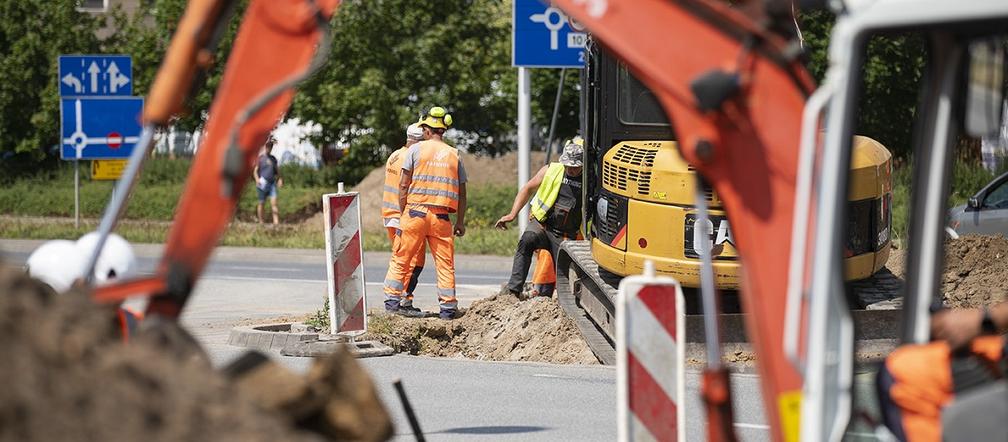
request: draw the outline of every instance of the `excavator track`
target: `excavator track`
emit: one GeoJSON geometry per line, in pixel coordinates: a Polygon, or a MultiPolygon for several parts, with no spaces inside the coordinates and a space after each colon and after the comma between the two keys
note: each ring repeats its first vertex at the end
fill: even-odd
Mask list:
{"type": "MultiPolygon", "coordinates": [[[[601,269],[592,258],[589,241],[566,241],[561,245],[556,268],[556,285],[558,300],[567,315],[573,319],[593,352],[602,364],[611,365],[615,364],[615,303],[621,277],[601,269]]],[[[903,281],[884,268],[870,278],[849,283],[848,291],[855,327],[855,339],[864,344],[876,344],[896,339],[899,320],[898,299],[903,281]]],[[[728,345],[733,349],[745,350],[748,346],[744,326],[744,315],[730,308],[729,312],[720,314],[723,344],[728,345]]],[[[703,315],[687,313],[685,326],[688,357],[703,358],[703,315]]],[[[698,296],[695,290],[687,289],[688,296],[698,296]]]]}

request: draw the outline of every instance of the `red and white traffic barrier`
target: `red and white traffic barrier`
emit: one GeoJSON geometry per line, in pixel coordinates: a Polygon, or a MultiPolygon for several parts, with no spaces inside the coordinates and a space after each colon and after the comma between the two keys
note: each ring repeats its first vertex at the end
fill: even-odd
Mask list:
{"type": "Polygon", "coordinates": [[[616,306],[618,435],[620,441],[685,441],[684,379],[685,363],[685,310],[683,294],[679,283],[670,277],[655,277],[653,263],[645,262],[645,275],[626,277],[620,283],[616,306]]]}
{"type": "Polygon", "coordinates": [[[362,259],[361,218],[358,192],[344,192],[343,183],[339,183],[337,193],[323,195],[322,200],[326,229],[325,234],[328,283],[329,316],[332,333],[355,335],[364,334],[367,325],[364,269],[362,259]]]}

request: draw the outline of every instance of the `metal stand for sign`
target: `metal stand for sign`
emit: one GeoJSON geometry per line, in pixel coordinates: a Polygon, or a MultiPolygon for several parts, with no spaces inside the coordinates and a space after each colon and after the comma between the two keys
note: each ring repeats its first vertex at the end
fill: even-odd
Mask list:
{"type": "Polygon", "coordinates": [[[74,222],[75,229],[79,229],[80,219],[79,209],[80,203],[80,190],[79,167],[80,160],[74,160],[75,168],[75,198],[74,196],[75,204],[75,224],[74,222]]]}

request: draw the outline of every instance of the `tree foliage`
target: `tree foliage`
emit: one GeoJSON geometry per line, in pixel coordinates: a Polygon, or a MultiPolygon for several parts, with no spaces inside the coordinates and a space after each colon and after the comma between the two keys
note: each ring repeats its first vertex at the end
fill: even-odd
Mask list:
{"type": "MultiPolygon", "coordinates": [[[[896,156],[905,157],[912,155],[912,133],[917,107],[926,50],[925,40],[919,34],[889,34],[872,37],[867,44],[865,61],[862,68],[860,96],[858,112],[857,133],[871,137],[882,143],[896,156]]],[[[830,34],[835,18],[832,14],[822,11],[815,11],[801,15],[803,35],[809,48],[809,70],[820,83],[825,76],[828,65],[828,47],[830,34]]]]}
{"type": "Polygon", "coordinates": [[[0,99],[0,173],[9,177],[46,159],[59,142],[59,118],[58,67],[57,58],[60,54],[93,53],[101,50],[101,43],[94,34],[99,28],[98,21],[75,10],[73,1],[19,0],[0,2],[0,99]]]}

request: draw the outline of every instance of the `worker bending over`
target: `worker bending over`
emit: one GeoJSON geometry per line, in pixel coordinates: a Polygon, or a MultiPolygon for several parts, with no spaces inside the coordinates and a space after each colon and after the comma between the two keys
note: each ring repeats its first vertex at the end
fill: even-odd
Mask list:
{"type": "Polygon", "coordinates": [[[1001,333],[1008,331],[1008,303],[1002,303],[989,308],[949,310],[939,311],[932,316],[931,333],[935,341],[927,344],[901,346],[887,356],[877,378],[880,407],[886,425],[899,440],[909,441],[972,440],[1008,440],[1008,432],[1003,428],[1008,397],[997,393],[990,404],[982,402],[991,398],[980,396],[964,399],[961,394],[982,392],[982,388],[991,386],[994,381],[1005,378],[1008,367],[1008,355],[1005,351],[1007,343],[1001,333]],[[943,428],[943,415],[952,403],[960,400],[971,409],[983,410],[978,416],[986,424],[982,426],[976,425],[976,421],[958,423],[958,428],[943,428]],[[964,425],[967,432],[983,432],[985,427],[1001,428],[996,434],[974,435],[962,434],[964,425]],[[965,401],[979,400],[971,405],[965,401]]]}
{"type": "Polygon", "coordinates": [[[418,124],[422,127],[425,140],[410,147],[401,165],[401,175],[398,188],[399,203],[402,213],[400,220],[400,239],[384,282],[386,310],[396,310],[400,305],[410,263],[426,241],[429,246],[435,262],[437,277],[437,289],[441,319],[454,319],[457,315],[454,266],[454,241],[452,235],[463,236],[465,232],[466,188],[466,173],[457,150],[443,141],[443,135],[452,123],[452,117],[442,107],[433,107],[418,124]],[[457,213],[453,229],[449,213],[457,213]]]}
{"type": "MultiPolygon", "coordinates": [[[[387,230],[393,253],[399,247],[400,239],[400,221],[401,213],[399,199],[399,187],[402,164],[405,156],[410,147],[423,140],[424,131],[417,122],[407,128],[407,136],[405,145],[391,154],[387,160],[386,165],[382,207],[381,211],[384,225],[387,230]]],[[[387,307],[389,311],[408,317],[423,317],[423,312],[412,304],[415,289],[421,272],[424,266],[426,251],[422,241],[420,247],[409,263],[404,283],[405,291],[401,299],[397,302],[388,303],[387,307]]],[[[390,261],[390,269],[394,258],[394,254],[390,261]]]]}
{"type": "Polygon", "coordinates": [[[507,288],[513,295],[520,296],[528,273],[533,253],[537,250],[549,249],[551,265],[563,240],[576,238],[580,230],[582,206],[581,194],[583,142],[579,136],[566,143],[560,161],[541,168],[535,176],[521,188],[515,198],[511,211],[499,219],[495,224],[498,229],[506,229],[507,223],[513,221],[522,208],[528,201],[534,190],[535,194],[531,204],[531,218],[527,228],[520,238],[514,258],[512,272],[507,288]]]}

